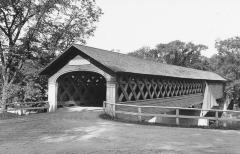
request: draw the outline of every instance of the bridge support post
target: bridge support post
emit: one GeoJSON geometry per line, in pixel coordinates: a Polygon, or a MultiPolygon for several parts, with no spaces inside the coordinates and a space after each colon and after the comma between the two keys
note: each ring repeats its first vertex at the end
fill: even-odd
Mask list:
{"type": "Polygon", "coordinates": [[[48,94],[49,110],[47,111],[52,112],[54,112],[57,108],[57,82],[55,82],[51,81],[51,77],[48,82],[48,94]]]}
{"type": "Polygon", "coordinates": [[[179,109],[177,107],[176,112],[176,125],[179,125],[179,109]]]}
{"type": "Polygon", "coordinates": [[[106,95],[106,113],[114,117],[116,116],[115,112],[116,106],[115,107],[117,96],[117,85],[116,78],[114,77],[109,77],[111,78],[107,78],[107,82],[106,85],[107,89],[106,92],[107,90],[106,95]]]}
{"type": "Polygon", "coordinates": [[[220,126],[219,125],[218,115],[218,111],[216,111],[215,114],[216,123],[216,127],[220,126]]]}

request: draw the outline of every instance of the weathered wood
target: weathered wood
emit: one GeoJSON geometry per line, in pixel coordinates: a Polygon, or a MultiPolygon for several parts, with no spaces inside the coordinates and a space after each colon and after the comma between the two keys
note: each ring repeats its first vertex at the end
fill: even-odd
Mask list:
{"type": "Polygon", "coordinates": [[[140,90],[141,96],[142,94],[142,99],[139,100],[146,100],[145,93],[143,92],[144,84],[140,79],[137,79],[137,84],[140,90]]]}
{"type": "MultiPolygon", "coordinates": [[[[162,114],[152,114],[146,113],[142,113],[139,115],[143,116],[158,117],[163,117],[174,118],[178,117],[176,115],[162,114]]],[[[193,116],[183,115],[179,115],[178,118],[191,119],[202,119],[215,120],[215,117],[207,117],[193,116]]],[[[115,111],[116,113],[121,114],[125,114],[138,116],[139,114],[134,112],[119,111],[115,111]]],[[[217,120],[222,121],[228,121],[226,120],[233,121],[240,121],[240,119],[236,119],[232,118],[233,119],[227,118],[220,118],[217,120]]]]}
{"type": "MultiPolygon", "coordinates": [[[[130,80],[133,78],[129,78],[129,86],[132,92],[131,92],[133,95],[136,101],[137,100],[139,99],[136,93],[136,90],[137,86],[136,82],[130,80]]],[[[131,101],[131,98],[130,99],[131,101]]]]}
{"type": "Polygon", "coordinates": [[[138,107],[138,119],[140,123],[142,121],[141,112],[141,107],[138,107]]]}
{"type": "Polygon", "coordinates": [[[48,101],[41,101],[39,102],[17,102],[7,103],[8,106],[13,105],[18,105],[23,104],[21,105],[30,104],[48,104],[48,101]]]}
{"type": "Polygon", "coordinates": [[[194,102],[199,102],[201,102],[203,99],[203,95],[201,94],[190,94],[192,95],[184,96],[179,96],[164,98],[160,98],[144,100],[134,101],[119,102],[117,103],[129,104],[144,105],[148,105],[152,104],[153,106],[153,104],[160,105],[161,103],[165,103],[178,102],[184,101],[190,104],[194,104],[194,102]],[[193,102],[189,102],[192,101],[193,101],[193,102]]]}
{"type": "Polygon", "coordinates": [[[78,105],[85,105],[102,106],[102,102],[106,99],[106,81],[104,77],[99,74],[92,72],[80,72],[76,71],[74,72],[66,73],[59,77],[57,81],[59,86],[58,87],[58,93],[57,100],[60,106],[65,104],[65,102],[69,102],[71,101],[78,105]]]}
{"type": "Polygon", "coordinates": [[[158,89],[157,84],[155,80],[154,82],[153,78],[151,81],[154,93],[153,91],[153,94],[154,98],[158,98],[158,92],[157,87],[158,89]]]}
{"type": "MultiPolygon", "coordinates": [[[[123,106],[134,107],[138,109],[136,112],[122,111],[117,111],[116,109],[115,113],[119,114],[123,114],[136,116],[140,117],[139,116],[159,117],[163,117],[174,118],[194,119],[201,119],[216,120],[216,123],[218,127],[219,121],[240,121],[240,119],[230,118],[219,118],[218,115],[219,112],[223,112],[238,113],[240,114],[240,111],[226,110],[228,111],[224,110],[208,109],[188,108],[176,107],[158,106],[139,106],[135,105],[121,104],[113,104],[116,106],[123,106]],[[208,111],[215,112],[215,117],[207,117],[195,116],[183,115],[179,115],[179,111],[182,110],[193,110],[204,111],[208,111]],[[146,113],[142,113],[142,110],[144,108],[150,108],[148,107],[158,108],[167,109],[165,108],[171,109],[180,110],[175,112],[177,113],[175,115],[171,115],[164,113],[166,114],[156,114],[146,113]],[[139,112],[140,110],[141,112],[139,112]]],[[[180,124],[179,121],[176,120],[176,124],[180,124]]]]}
{"type": "Polygon", "coordinates": [[[11,111],[20,110],[21,114],[23,113],[23,110],[34,110],[43,109],[47,109],[47,110],[49,109],[49,105],[47,101],[42,101],[44,102],[19,102],[9,103],[8,106],[9,104],[11,108],[8,108],[7,111],[11,111]],[[33,106],[36,105],[38,106],[33,106]]]}
{"type": "Polygon", "coordinates": [[[219,124],[219,120],[217,119],[219,119],[218,115],[218,111],[215,111],[215,115],[216,125],[218,128],[219,124]]]}
{"type": "MultiPolygon", "coordinates": [[[[216,112],[216,111],[220,112],[233,113],[240,113],[240,111],[230,110],[224,110],[212,109],[208,109],[192,108],[177,107],[167,106],[153,106],[145,105],[140,107],[145,108],[155,108],[170,109],[174,109],[189,110],[204,111],[211,111],[216,112]]],[[[138,106],[138,105],[122,104],[116,103],[118,104],[114,104],[117,106],[124,106],[133,107],[137,108],[138,106]]],[[[110,104],[109,102],[108,104],[110,104]]]]}
{"type": "Polygon", "coordinates": [[[121,98],[123,98],[123,97],[128,101],[130,101],[129,96],[127,92],[128,84],[127,83],[124,85],[122,84],[118,86],[120,87],[122,91],[121,96],[122,94],[121,98]]]}
{"type": "Polygon", "coordinates": [[[162,77],[155,78],[157,77],[143,76],[135,76],[127,75],[129,76],[120,75],[117,80],[118,88],[118,92],[119,96],[117,100],[120,102],[136,101],[143,100],[154,99],[170,97],[180,96],[194,94],[198,94],[203,93],[204,84],[203,81],[197,80],[174,79],[170,78],[162,77]]]}
{"type": "Polygon", "coordinates": [[[176,109],[176,125],[179,125],[179,109],[176,109]]]}

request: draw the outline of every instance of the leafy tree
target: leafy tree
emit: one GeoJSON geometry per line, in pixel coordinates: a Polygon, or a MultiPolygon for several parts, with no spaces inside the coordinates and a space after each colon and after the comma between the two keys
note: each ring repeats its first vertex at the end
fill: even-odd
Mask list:
{"type": "Polygon", "coordinates": [[[221,40],[216,41],[215,46],[218,52],[218,54],[212,57],[211,60],[215,62],[212,67],[214,67],[215,71],[218,72],[226,78],[232,81],[236,80],[240,80],[240,38],[238,37],[232,37],[232,38],[221,40]]]}
{"type": "Polygon", "coordinates": [[[2,83],[1,87],[2,91],[1,96],[2,109],[5,109],[7,101],[11,96],[11,90],[13,85],[18,85],[17,81],[18,81],[23,67],[27,60],[30,60],[36,63],[37,61],[40,66],[46,64],[51,58],[55,56],[56,52],[59,52],[67,48],[71,44],[75,42],[84,43],[87,38],[93,35],[93,33],[96,27],[95,25],[102,13],[101,9],[97,7],[94,0],[0,0],[0,57],[2,66],[1,71],[1,75],[2,83]]]}
{"type": "Polygon", "coordinates": [[[218,40],[215,42],[215,46],[218,52],[218,53],[213,56],[210,58],[211,62],[210,65],[213,71],[214,71],[219,74],[220,74],[230,81],[227,85],[226,90],[227,95],[231,98],[234,105],[234,106],[239,107],[240,103],[240,53],[240,37],[233,37],[223,40],[218,40]]]}
{"type": "Polygon", "coordinates": [[[192,68],[193,68],[206,71],[212,71],[212,69],[210,63],[211,63],[209,58],[204,56],[200,56],[198,60],[194,63],[192,64],[192,68]]]}
{"type": "Polygon", "coordinates": [[[173,41],[166,44],[159,44],[157,45],[157,49],[158,53],[161,53],[161,51],[164,59],[165,59],[166,63],[180,66],[189,67],[195,67],[195,64],[200,63],[201,63],[201,51],[206,49],[208,48],[204,45],[196,45],[190,42],[189,43],[185,43],[178,40],[174,41],[173,41]]]}
{"type": "Polygon", "coordinates": [[[152,49],[148,48],[150,47],[145,47],[128,54],[135,56],[156,61],[175,65],[187,67],[191,67],[205,70],[209,69],[207,65],[207,60],[205,57],[201,56],[201,51],[206,49],[208,48],[204,45],[196,45],[190,42],[189,43],[185,43],[178,40],[164,44],[162,43],[157,45],[156,48],[152,49]]]}
{"type": "Polygon", "coordinates": [[[144,47],[143,47],[133,52],[130,52],[129,55],[130,55],[141,58],[150,60],[163,62],[164,60],[159,57],[158,58],[156,52],[158,51],[155,49],[151,49],[150,47],[146,46],[144,47]]]}

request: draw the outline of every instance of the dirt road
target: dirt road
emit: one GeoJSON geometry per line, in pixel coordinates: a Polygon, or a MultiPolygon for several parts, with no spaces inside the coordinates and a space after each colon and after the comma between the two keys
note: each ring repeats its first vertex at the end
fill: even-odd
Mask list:
{"type": "Polygon", "coordinates": [[[240,131],[230,130],[215,130],[207,129],[185,128],[181,128],[157,126],[153,126],[130,124],[117,122],[100,119],[98,116],[102,111],[98,108],[88,108],[75,107],[71,108],[60,109],[54,113],[29,115],[22,118],[5,120],[0,121],[0,153],[5,154],[79,154],[83,153],[90,154],[96,154],[100,153],[107,154],[120,154],[125,153],[129,154],[134,153],[140,154],[161,153],[167,154],[190,153],[188,154],[197,153],[210,153],[208,154],[217,153],[236,153],[234,154],[240,153],[240,131]]]}

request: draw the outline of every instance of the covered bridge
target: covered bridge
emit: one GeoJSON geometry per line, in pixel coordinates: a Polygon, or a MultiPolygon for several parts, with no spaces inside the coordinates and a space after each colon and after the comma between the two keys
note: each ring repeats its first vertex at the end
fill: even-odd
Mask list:
{"type": "Polygon", "coordinates": [[[203,96],[206,84],[212,89],[212,94],[216,99],[224,97],[223,94],[225,79],[215,73],[177,66],[159,63],[134,57],[128,55],[80,45],[73,45],[59,56],[45,68],[41,71],[40,75],[48,75],[48,100],[50,104],[50,111],[55,111],[57,107],[65,104],[72,103],[77,105],[94,106],[102,106],[104,100],[108,103],[124,103],[142,105],[164,105],[180,107],[187,107],[197,105],[203,103],[203,96]]]}

